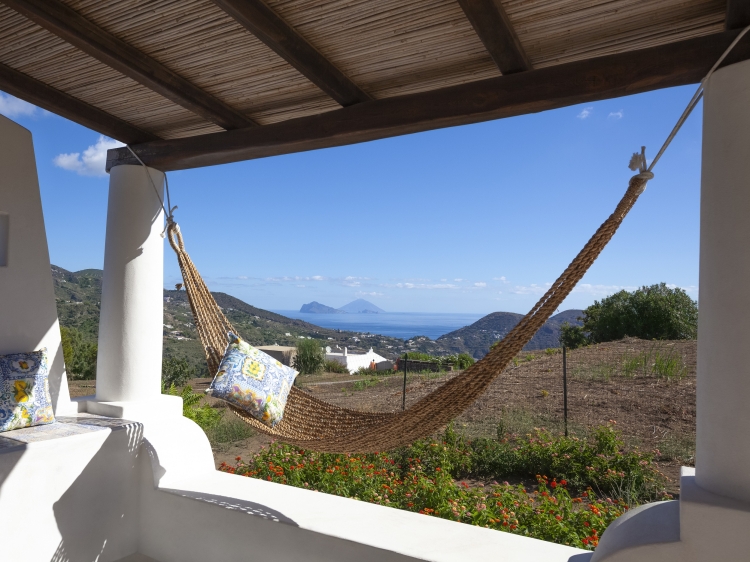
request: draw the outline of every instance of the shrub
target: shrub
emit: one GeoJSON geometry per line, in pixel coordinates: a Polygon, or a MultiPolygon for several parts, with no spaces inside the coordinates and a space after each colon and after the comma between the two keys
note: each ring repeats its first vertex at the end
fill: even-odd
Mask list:
{"type": "Polygon", "coordinates": [[[466,353],[461,353],[456,356],[454,363],[452,363],[454,367],[460,370],[463,370],[468,368],[476,362],[473,357],[466,353]]]}
{"type": "Polygon", "coordinates": [[[473,357],[466,353],[461,353],[457,355],[435,356],[426,353],[418,352],[409,352],[401,355],[401,359],[406,359],[410,361],[416,361],[437,363],[441,365],[451,365],[458,369],[463,370],[473,365],[475,361],[473,357]]]}
{"type": "Polygon", "coordinates": [[[561,327],[560,342],[561,346],[571,349],[575,349],[587,345],[589,342],[587,337],[581,326],[570,325],[567,321],[561,327]]]}
{"type": "Polygon", "coordinates": [[[74,328],[66,327],[61,327],[61,340],[66,371],[71,378],[91,380],[96,378],[96,369],[98,349],[97,343],[85,339],[82,332],[74,328]]]}
{"type": "Polygon", "coordinates": [[[204,400],[204,396],[194,392],[190,386],[186,386],[179,392],[174,384],[171,383],[166,393],[172,396],[180,396],[183,401],[183,416],[189,418],[195,422],[205,431],[219,424],[223,416],[222,412],[213,408],[208,403],[202,403],[204,400]]]}
{"type": "Polygon", "coordinates": [[[632,506],[631,500],[661,497],[648,482],[659,480],[660,476],[651,463],[651,456],[636,451],[624,452],[618,435],[610,425],[595,430],[588,440],[550,436],[543,431],[523,438],[467,441],[449,427],[441,439],[419,441],[409,447],[386,453],[352,455],[317,453],[282,444],[273,444],[245,462],[239,456],[235,465],[222,464],[219,470],[248,477],[253,477],[411,511],[593,550],[605,527],[632,506]],[[466,482],[457,483],[456,478],[475,476],[491,478],[505,475],[527,478],[527,485],[493,484],[488,489],[469,487],[466,482]],[[622,493],[615,499],[606,496],[611,492],[622,493]],[[640,492],[645,489],[649,492],[640,495],[628,494],[633,491],[640,492]]]}
{"type": "Polygon", "coordinates": [[[296,348],[296,355],[293,363],[293,367],[302,374],[317,374],[323,370],[325,362],[325,352],[319,341],[312,339],[306,339],[297,341],[296,348]]]}
{"type": "Polygon", "coordinates": [[[184,358],[179,358],[168,356],[162,360],[162,388],[170,388],[171,386],[182,387],[187,384],[188,381],[196,376],[196,369],[184,358]]]}
{"type": "Polygon", "coordinates": [[[255,430],[248,424],[241,420],[236,416],[228,412],[222,416],[218,423],[210,427],[203,429],[212,446],[219,448],[246,439],[255,435],[255,430]]]}
{"type": "Polygon", "coordinates": [[[323,367],[323,371],[331,373],[349,374],[349,371],[346,366],[336,361],[332,360],[325,360],[323,367]]]}
{"type": "Polygon", "coordinates": [[[643,339],[693,339],[697,337],[698,305],[681,288],[669,288],[666,284],[661,283],[629,292],[623,290],[595,303],[584,311],[582,331],[586,333],[588,341],[595,343],[618,340],[628,336],[643,339]]]}

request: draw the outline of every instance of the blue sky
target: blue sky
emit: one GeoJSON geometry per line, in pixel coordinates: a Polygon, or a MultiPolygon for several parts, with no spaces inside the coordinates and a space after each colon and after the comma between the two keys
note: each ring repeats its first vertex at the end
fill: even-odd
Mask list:
{"type": "MultiPolygon", "coordinates": [[[[349,146],[207,168],[169,173],[171,193],[190,254],[213,290],[227,292],[263,309],[295,309],[313,300],[336,307],[362,297],[389,311],[489,313],[495,311],[526,312],[571,260],[620,199],[632,173],[627,167],[631,154],[644,145],[652,158],[696,88],[689,86],[462,127],[458,127],[349,146]]],[[[616,236],[561,309],[582,308],[616,290],[664,281],[684,288],[697,299],[701,115],[699,105],[655,170],[656,176],[616,236]]],[[[33,132],[52,263],[70,270],[103,267],[108,177],[103,172],[104,150],[113,144],[95,132],[0,93],[0,111],[33,132]]],[[[165,287],[172,287],[180,278],[172,250],[165,248],[165,287]]]]}

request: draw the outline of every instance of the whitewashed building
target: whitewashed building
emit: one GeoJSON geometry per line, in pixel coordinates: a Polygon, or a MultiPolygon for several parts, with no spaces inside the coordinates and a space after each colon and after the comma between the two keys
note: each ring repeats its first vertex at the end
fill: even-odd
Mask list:
{"type": "Polygon", "coordinates": [[[374,361],[375,365],[387,362],[387,359],[374,352],[371,347],[366,354],[350,354],[345,346],[341,352],[332,351],[330,347],[326,347],[326,360],[334,361],[342,365],[348,369],[350,373],[354,373],[362,368],[369,369],[374,361]]]}

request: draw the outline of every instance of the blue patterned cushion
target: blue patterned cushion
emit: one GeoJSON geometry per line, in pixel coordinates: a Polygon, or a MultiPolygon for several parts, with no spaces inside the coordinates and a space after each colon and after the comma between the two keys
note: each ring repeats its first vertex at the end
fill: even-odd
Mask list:
{"type": "Polygon", "coordinates": [[[207,392],[214,397],[224,400],[242,409],[263,423],[272,427],[281,421],[287,398],[298,372],[283,364],[267,354],[253,347],[230,332],[228,345],[218,371],[207,392]]]}
{"type": "Polygon", "coordinates": [[[46,348],[39,351],[0,356],[0,432],[38,425],[51,423],[55,421],[49,389],[48,380],[48,366],[47,353],[46,348]]]}

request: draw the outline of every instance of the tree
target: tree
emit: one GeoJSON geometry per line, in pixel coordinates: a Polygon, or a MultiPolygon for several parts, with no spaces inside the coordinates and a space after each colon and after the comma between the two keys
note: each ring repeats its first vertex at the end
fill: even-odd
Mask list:
{"type": "Polygon", "coordinates": [[[165,390],[172,386],[179,387],[185,386],[190,379],[195,378],[196,374],[196,370],[186,359],[167,356],[162,360],[162,385],[165,390]]]}
{"type": "Polygon", "coordinates": [[[582,327],[577,325],[572,325],[565,321],[561,327],[560,342],[561,346],[571,349],[575,349],[583,346],[588,345],[589,341],[582,327]]]}
{"type": "Polygon", "coordinates": [[[664,282],[628,292],[624,290],[596,302],[584,310],[581,330],[590,344],[617,340],[627,336],[650,340],[653,339],[693,339],[697,337],[698,304],[682,289],[669,287],[664,282]]]}
{"type": "Polygon", "coordinates": [[[96,378],[96,370],[98,347],[96,343],[85,339],[81,331],[70,327],[61,327],[61,339],[66,372],[73,378],[86,379],[90,380],[96,378]]]}
{"type": "Polygon", "coordinates": [[[296,355],[293,362],[293,368],[303,374],[316,374],[322,371],[325,363],[325,353],[319,341],[312,339],[306,339],[297,341],[296,350],[296,355]]]}

